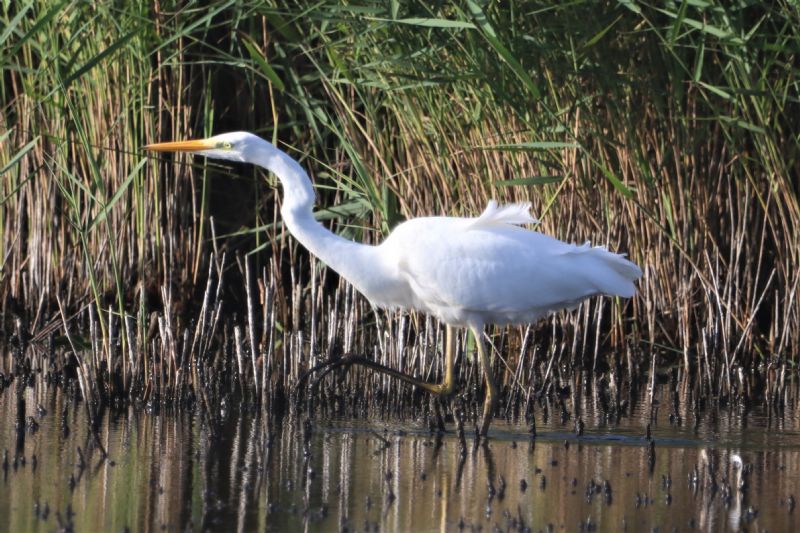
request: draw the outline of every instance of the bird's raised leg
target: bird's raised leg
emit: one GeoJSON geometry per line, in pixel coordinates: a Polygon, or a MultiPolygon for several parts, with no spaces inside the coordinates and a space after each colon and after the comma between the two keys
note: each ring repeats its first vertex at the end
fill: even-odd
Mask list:
{"type": "Polygon", "coordinates": [[[477,347],[486,384],[486,387],[483,416],[479,430],[480,436],[486,436],[491,422],[497,400],[498,390],[493,378],[490,359],[483,338],[483,333],[482,328],[470,327],[475,338],[477,347]]]}
{"type": "Polygon", "coordinates": [[[441,397],[451,396],[455,390],[455,379],[454,364],[456,339],[454,330],[449,324],[446,328],[445,347],[445,369],[443,381],[439,384],[426,382],[414,376],[393,369],[362,356],[352,355],[329,361],[324,362],[308,370],[299,378],[297,388],[301,387],[306,380],[316,372],[322,371],[312,383],[312,387],[319,383],[327,374],[337,368],[356,364],[368,367],[378,372],[383,373],[416,386],[441,397]]]}

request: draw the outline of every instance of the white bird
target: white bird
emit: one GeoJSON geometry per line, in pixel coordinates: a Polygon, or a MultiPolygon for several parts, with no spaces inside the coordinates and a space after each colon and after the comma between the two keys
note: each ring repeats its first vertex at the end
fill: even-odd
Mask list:
{"type": "Polygon", "coordinates": [[[636,292],[634,283],[642,274],[641,269],[622,255],[609,252],[604,247],[578,246],[518,226],[537,221],[529,214],[530,204],[524,203],[499,206],[492,200],[481,215],[473,218],[451,217],[422,217],[400,223],[380,245],[365,245],[342,238],[322,226],[313,216],[315,193],[310,179],[298,162],[272,144],[251,133],[233,132],[198,140],[151,144],[144,148],[152,151],[189,152],[207,157],[255,164],[273,172],[283,187],[282,217],[291,234],[314,255],[347,280],[374,305],[390,309],[418,310],[433,315],[446,324],[445,375],[441,384],[430,384],[365,358],[352,356],[322,365],[328,367],[354,363],[367,365],[442,396],[448,396],[455,391],[454,374],[455,328],[469,328],[475,338],[486,385],[486,392],[480,434],[485,435],[488,430],[498,393],[490,368],[490,360],[483,338],[484,325],[528,324],[561,309],[574,307],[584,299],[601,294],[632,298],[636,292]]]}

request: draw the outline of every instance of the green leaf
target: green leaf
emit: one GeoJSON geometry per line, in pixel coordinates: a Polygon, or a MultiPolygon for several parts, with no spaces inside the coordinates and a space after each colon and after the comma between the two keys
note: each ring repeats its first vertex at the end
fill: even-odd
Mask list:
{"type": "Polygon", "coordinates": [[[599,167],[601,171],[604,175],[612,184],[616,189],[624,195],[629,198],[633,196],[633,192],[626,186],[622,182],[619,178],[604,165],[600,161],[595,161],[595,164],[599,167]]]}
{"type": "Polygon", "coordinates": [[[732,98],[731,94],[725,91],[718,87],[710,85],[704,82],[698,80],[698,84],[703,87],[723,98],[727,100],[731,100],[732,98]]]}
{"type": "Polygon", "coordinates": [[[641,8],[632,0],[618,0],[618,3],[633,12],[637,14],[641,14],[641,8]]]}
{"type": "Polygon", "coordinates": [[[32,3],[29,3],[23,7],[17,14],[8,24],[4,30],[0,34],[0,46],[2,46],[8,38],[14,31],[20,23],[25,17],[28,11],[32,7],[32,3]]]}
{"type": "Polygon", "coordinates": [[[672,204],[669,197],[666,193],[666,191],[662,191],[661,196],[662,200],[662,204],[664,207],[665,213],[670,230],[672,239],[675,239],[677,234],[676,229],[675,223],[673,215],[672,204]]]}
{"type": "Polygon", "coordinates": [[[471,0],[467,0],[467,6],[481,31],[483,36],[490,44],[495,51],[509,66],[516,75],[528,89],[535,100],[541,99],[541,93],[538,87],[522,65],[511,53],[500,40],[485,14],[478,4],[471,0]]]}
{"type": "Polygon", "coordinates": [[[272,12],[264,14],[265,17],[274,27],[277,33],[283,36],[286,41],[293,43],[302,42],[303,39],[285,19],[279,14],[272,12]]]}
{"type": "MultiPolygon", "coordinates": [[[[59,13],[67,2],[67,0],[65,0],[56,4],[32,25],[25,35],[18,39],[16,44],[12,50],[5,57],[14,57],[22,46],[29,40],[38,33],[40,29],[44,27],[53,17],[59,13]]],[[[0,45],[2,45],[2,40],[0,40],[0,45]]]]}
{"type": "Polygon", "coordinates": [[[475,24],[466,21],[446,19],[436,18],[411,18],[397,19],[375,18],[370,18],[369,20],[388,22],[424,27],[433,28],[460,29],[476,29],[475,24]]]}
{"type": "Polygon", "coordinates": [[[175,32],[169,34],[169,37],[162,41],[156,48],[151,51],[152,56],[163,49],[167,49],[172,43],[191,36],[191,33],[197,28],[203,26],[209,26],[214,18],[220,13],[226,11],[239,0],[230,0],[217,6],[212,10],[207,12],[187,26],[178,28],[175,32]]]}
{"type": "Polygon", "coordinates": [[[38,141],[40,137],[37,136],[21,148],[9,161],[0,171],[0,176],[1,176],[11,169],[14,166],[35,146],[38,141]]]}
{"type": "Polygon", "coordinates": [[[478,148],[485,150],[512,151],[535,151],[570,148],[572,149],[579,148],[579,144],[575,143],[556,141],[538,141],[532,142],[510,144],[501,144],[489,146],[483,146],[478,148]]]}
{"type": "Polygon", "coordinates": [[[348,218],[354,216],[358,217],[366,215],[372,211],[372,207],[369,202],[362,198],[358,198],[353,200],[336,205],[323,208],[314,212],[314,218],[319,221],[324,221],[334,219],[348,218]]]}
{"type": "Polygon", "coordinates": [[[587,41],[583,45],[584,48],[588,48],[594,45],[598,42],[622,19],[622,15],[619,15],[617,18],[587,41]]]}
{"type": "Polygon", "coordinates": [[[681,27],[686,16],[686,11],[688,7],[688,2],[684,0],[681,5],[674,22],[669,37],[669,42],[670,46],[674,45],[680,33],[681,27]]]}
{"type": "Polygon", "coordinates": [[[719,119],[723,122],[745,129],[754,133],[762,134],[766,133],[765,129],[746,121],[732,117],[728,116],[720,116],[719,119]]]}
{"type": "Polygon", "coordinates": [[[715,26],[687,17],[681,17],[681,13],[676,13],[663,9],[656,8],[656,10],[662,13],[704,33],[711,35],[732,44],[736,44],[740,45],[744,44],[744,40],[734,34],[733,32],[724,30],[715,26]]]}
{"type": "Polygon", "coordinates": [[[550,175],[544,175],[542,176],[536,176],[521,178],[506,180],[501,180],[494,183],[499,186],[528,186],[549,184],[562,182],[564,176],[550,175]]]}
{"type": "Polygon", "coordinates": [[[285,85],[276,72],[268,63],[256,44],[250,37],[244,35],[243,42],[250,55],[251,59],[257,64],[262,74],[281,92],[285,92],[285,85]]]}
{"type": "Polygon", "coordinates": [[[123,195],[130,185],[135,177],[145,164],[147,162],[147,158],[142,158],[136,166],[132,170],[112,197],[109,202],[105,204],[101,210],[91,222],[88,226],[87,231],[91,231],[95,227],[97,223],[106,219],[108,213],[123,195]]]}
{"type": "Polygon", "coordinates": [[[130,32],[105,49],[79,68],[73,73],[66,77],[63,83],[65,88],[69,87],[72,82],[79,78],[99,64],[104,60],[122,47],[136,35],[138,34],[138,29],[130,32]]]}
{"type": "Polygon", "coordinates": [[[693,72],[693,81],[699,82],[702,74],[704,60],[705,46],[705,42],[700,42],[700,44],[696,54],[696,59],[695,66],[693,72]]]}

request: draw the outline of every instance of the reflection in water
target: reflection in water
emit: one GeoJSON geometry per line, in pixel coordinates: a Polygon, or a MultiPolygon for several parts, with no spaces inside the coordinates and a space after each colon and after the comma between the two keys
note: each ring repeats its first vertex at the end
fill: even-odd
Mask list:
{"type": "Polygon", "coordinates": [[[652,457],[642,429],[646,418],[640,412],[611,424],[593,411],[590,401],[568,406],[570,413],[579,413],[586,429],[582,438],[574,435],[575,422],[537,418],[538,439],[530,441],[525,427],[497,424],[487,445],[462,444],[453,432],[439,439],[408,422],[303,421],[291,417],[271,421],[244,413],[228,413],[216,432],[192,415],[130,410],[106,415],[100,424],[99,441],[108,451],[108,461],[89,434],[82,405],[48,389],[29,387],[18,397],[13,387],[0,394],[0,453],[7,451],[0,488],[0,531],[50,531],[73,524],[77,531],[234,530],[434,530],[463,528],[540,529],[552,525],[553,529],[660,530],[792,530],[799,524],[793,501],[800,493],[800,442],[797,419],[756,414],[681,416],[692,423],[675,424],[674,413],[657,412],[653,429],[656,446],[652,457]]]}

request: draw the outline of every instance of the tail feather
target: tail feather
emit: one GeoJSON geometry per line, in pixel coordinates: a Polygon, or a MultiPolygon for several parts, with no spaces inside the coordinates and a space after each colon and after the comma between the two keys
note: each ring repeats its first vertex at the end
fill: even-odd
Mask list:
{"type": "Polygon", "coordinates": [[[635,281],[641,278],[642,272],[640,267],[626,258],[625,254],[610,253],[604,246],[591,247],[588,242],[583,245],[575,247],[570,253],[588,254],[598,261],[598,267],[591,272],[592,277],[599,290],[605,294],[629,298],[636,294],[635,281]]]}
{"type": "Polygon", "coordinates": [[[635,281],[641,278],[642,274],[642,271],[640,267],[626,258],[626,254],[617,254],[609,252],[606,258],[610,267],[620,275],[631,281],[635,281]]]}

